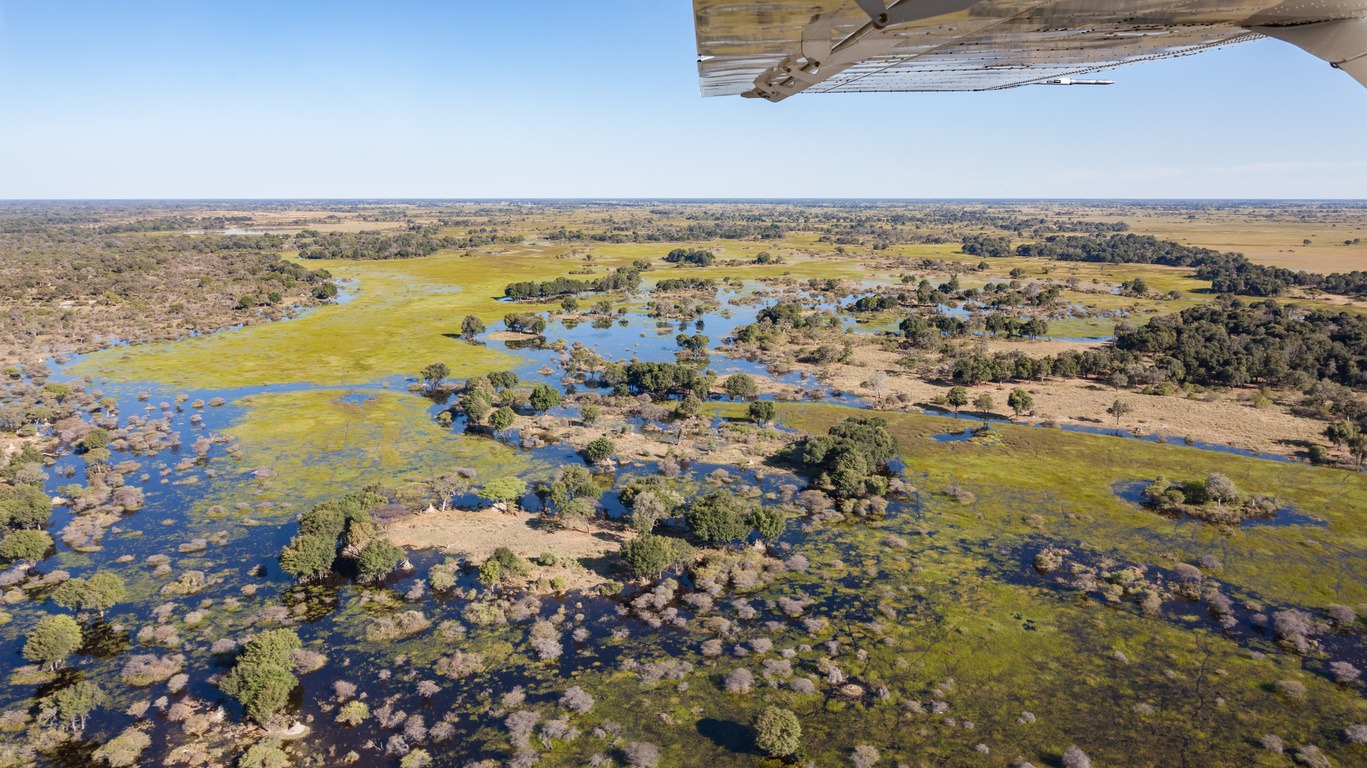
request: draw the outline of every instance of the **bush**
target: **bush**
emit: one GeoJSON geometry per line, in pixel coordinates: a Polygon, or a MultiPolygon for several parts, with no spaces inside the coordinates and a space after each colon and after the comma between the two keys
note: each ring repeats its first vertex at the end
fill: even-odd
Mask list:
{"type": "Polygon", "coordinates": [[[515,578],[525,577],[530,572],[531,567],[527,560],[518,555],[506,547],[498,547],[479,569],[479,577],[481,582],[489,586],[493,586],[515,578]]]}
{"type": "Polygon", "coordinates": [[[546,384],[539,384],[534,387],[530,397],[530,404],[537,412],[544,413],[559,405],[562,399],[560,393],[554,388],[546,384]]]}
{"type": "Polygon", "coordinates": [[[129,727],[94,751],[92,755],[95,760],[102,762],[112,768],[127,768],[137,765],[142,754],[151,744],[151,739],[146,733],[133,727],[129,727]]]}
{"type": "Polygon", "coordinates": [[[754,721],[753,727],[756,745],[767,754],[777,757],[788,757],[801,749],[801,728],[796,714],[789,710],[771,706],[761,711],[754,721]]]}
{"type": "Polygon", "coordinates": [[[52,511],[51,500],[40,486],[29,485],[22,485],[13,487],[0,486],[0,524],[15,528],[36,528],[47,523],[52,511]]]}
{"type": "Polygon", "coordinates": [[[269,739],[265,742],[250,745],[238,762],[239,768],[286,768],[291,764],[288,755],[278,746],[278,741],[269,739]]]}

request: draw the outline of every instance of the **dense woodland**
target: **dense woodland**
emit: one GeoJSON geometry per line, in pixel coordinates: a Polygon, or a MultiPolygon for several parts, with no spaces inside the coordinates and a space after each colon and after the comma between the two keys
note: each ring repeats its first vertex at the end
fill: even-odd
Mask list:
{"type": "Polygon", "coordinates": [[[5,228],[19,230],[0,234],[0,343],[0,357],[18,359],[96,348],[118,340],[141,342],[165,340],[242,323],[285,317],[297,309],[331,299],[337,290],[326,270],[309,270],[281,259],[286,239],[274,236],[106,234],[87,227],[39,224],[26,217],[14,217],[5,228]]]}

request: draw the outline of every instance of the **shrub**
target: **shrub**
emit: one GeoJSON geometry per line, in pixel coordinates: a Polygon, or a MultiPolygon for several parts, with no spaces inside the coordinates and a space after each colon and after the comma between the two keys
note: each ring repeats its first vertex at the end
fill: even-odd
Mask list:
{"type": "Polygon", "coordinates": [[[1063,768],[1091,768],[1091,761],[1087,754],[1075,745],[1070,745],[1064,752],[1062,756],[1062,762],[1063,768]]]}
{"type": "Polygon", "coordinates": [[[533,409],[540,413],[544,413],[558,406],[561,402],[561,396],[558,390],[546,384],[539,384],[534,387],[530,396],[530,403],[533,409]]]}
{"type": "Polygon", "coordinates": [[[756,745],[767,754],[778,757],[787,757],[797,752],[801,747],[801,728],[796,714],[789,710],[771,706],[761,711],[754,721],[753,727],[756,745]]]}
{"type": "Polygon", "coordinates": [[[264,742],[253,744],[248,747],[238,762],[239,768],[287,768],[290,764],[290,760],[287,754],[279,747],[278,740],[269,739],[264,742]]]}
{"type": "Polygon", "coordinates": [[[531,565],[523,558],[506,547],[498,547],[494,552],[479,569],[479,577],[481,582],[487,585],[493,586],[515,578],[525,577],[531,571],[531,565]]]}
{"type": "Polygon", "coordinates": [[[628,764],[632,768],[655,768],[659,765],[660,750],[657,745],[647,742],[630,742],[622,749],[628,764]]]}
{"type": "Polygon", "coordinates": [[[92,756],[96,760],[104,763],[112,768],[127,768],[137,765],[142,754],[151,744],[151,738],[141,730],[134,727],[129,727],[94,751],[92,756]]]}

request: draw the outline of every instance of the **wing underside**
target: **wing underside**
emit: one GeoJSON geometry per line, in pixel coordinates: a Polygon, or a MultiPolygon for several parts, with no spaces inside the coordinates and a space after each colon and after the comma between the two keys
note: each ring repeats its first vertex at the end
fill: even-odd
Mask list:
{"type": "Polygon", "coordinates": [[[1362,33],[1367,0],[1300,0],[1278,4],[1263,0],[1053,0],[767,0],[695,0],[701,86],[705,96],[743,94],[777,101],[799,92],[920,91],[991,90],[1072,77],[1132,62],[1183,55],[1267,35],[1292,42],[1352,73],[1367,60],[1355,57],[1367,49],[1362,33]],[[1338,29],[1321,29],[1313,36],[1338,38],[1332,59],[1299,40],[1275,32],[1326,23],[1338,29]],[[887,8],[880,23],[878,8],[887,8]]]}

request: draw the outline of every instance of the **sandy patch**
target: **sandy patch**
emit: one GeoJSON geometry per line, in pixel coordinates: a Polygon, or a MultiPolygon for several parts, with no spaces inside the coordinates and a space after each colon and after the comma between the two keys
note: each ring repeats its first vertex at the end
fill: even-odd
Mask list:
{"type": "Polygon", "coordinates": [[[586,530],[553,528],[544,525],[540,519],[522,512],[510,514],[493,507],[473,512],[455,509],[444,512],[433,509],[395,520],[388,525],[389,537],[397,544],[409,549],[436,549],[448,553],[462,555],[475,562],[483,562],[499,547],[505,547],[530,559],[548,551],[560,557],[580,559],[593,558],[616,550],[634,534],[591,524],[586,530]]]}

